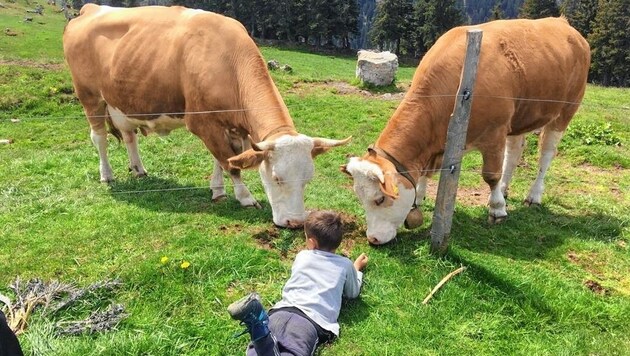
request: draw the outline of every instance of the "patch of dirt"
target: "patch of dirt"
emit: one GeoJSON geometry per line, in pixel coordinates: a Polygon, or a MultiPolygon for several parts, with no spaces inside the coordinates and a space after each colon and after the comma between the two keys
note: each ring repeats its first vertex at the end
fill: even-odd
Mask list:
{"type": "Polygon", "coordinates": [[[609,290],[604,287],[599,283],[597,281],[591,280],[586,280],[584,283],[585,286],[594,293],[600,295],[606,295],[610,294],[609,290]]]}
{"type": "Polygon", "coordinates": [[[606,264],[597,254],[593,253],[578,254],[577,252],[573,251],[567,251],[567,259],[574,264],[577,265],[598,278],[603,279],[605,274],[604,271],[606,268],[606,264]]]}
{"type": "Polygon", "coordinates": [[[570,250],[565,254],[569,262],[581,268],[586,272],[588,279],[583,284],[592,291],[597,294],[605,295],[609,295],[613,293],[619,293],[623,295],[630,295],[630,283],[626,274],[616,268],[605,261],[606,257],[601,256],[596,253],[580,253],[570,250]],[[594,279],[608,283],[611,288],[606,288],[594,279]]]}
{"type": "Polygon", "coordinates": [[[359,227],[356,216],[350,215],[345,213],[341,213],[341,217],[343,226],[344,236],[342,241],[338,249],[339,253],[349,258],[356,242],[362,239],[366,239],[366,234],[364,229],[359,227]]]}
{"type": "Polygon", "coordinates": [[[0,59],[0,65],[12,65],[26,67],[43,69],[50,70],[61,70],[67,67],[66,66],[65,63],[45,63],[39,62],[32,60],[12,60],[0,59]]]}
{"type": "Polygon", "coordinates": [[[221,225],[219,228],[220,231],[227,232],[241,232],[243,231],[243,227],[239,224],[235,224],[233,225],[228,226],[226,225],[221,225]]]}
{"type": "Polygon", "coordinates": [[[575,252],[571,251],[570,250],[567,254],[567,258],[573,263],[578,264],[579,262],[579,258],[575,252]]]}
{"type": "MultiPolygon", "coordinates": [[[[283,247],[283,243],[281,235],[281,229],[275,226],[270,226],[256,233],[252,236],[261,248],[268,250],[275,250],[279,251],[282,258],[293,258],[304,246],[303,241],[296,241],[287,249],[283,247]]],[[[355,243],[365,238],[365,230],[360,228],[355,216],[344,213],[340,213],[344,234],[341,244],[338,249],[339,253],[345,256],[350,256],[355,243]]],[[[230,228],[221,225],[220,230],[225,231],[230,228]]]]}
{"type": "Polygon", "coordinates": [[[276,226],[271,226],[253,235],[253,237],[258,243],[261,247],[268,250],[272,250],[275,248],[274,239],[279,238],[279,230],[276,226]]]}
{"type": "Polygon", "coordinates": [[[398,85],[399,92],[395,93],[373,93],[367,90],[358,88],[348,83],[340,81],[326,81],[322,82],[300,82],[294,83],[292,88],[286,92],[302,95],[307,95],[312,93],[317,90],[329,90],[336,94],[343,95],[357,95],[374,99],[389,100],[402,100],[409,86],[402,85],[398,85]]]}
{"type": "MultiPolygon", "coordinates": [[[[487,205],[488,199],[488,194],[485,190],[485,186],[481,186],[483,187],[476,188],[458,187],[457,196],[456,198],[457,204],[462,204],[468,206],[483,206],[487,205]]],[[[431,180],[428,180],[426,192],[426,196],[435,199],[437,195],[438,186],[439,182],[431,180]]]]}
{"type": "MultiPolygon", "coordinates": [[[[620,188],[618,180],[613,178],[617,176],[617,171],[625,169],[621,165],[617,164],[612,168],[608,169],[594,166],[589,164],[583,164],[578,167],[587,173],[583,179],[589,179],[584,183],[593,186],[599,186],[603,185],[597,181],[605,181],[608,186],[608,190],[614,199],[622,202],[626,199],[625,195],[626,193],[620,188]],[[607,178],[598,179],[601,177],[611,177],[607,178]]],[[[603,191],[607,190],[605,184],[602,190],[603,191]]],[[[592,191],[586,191],[585,189],[584,193],[592,193],[592,191]]]]}

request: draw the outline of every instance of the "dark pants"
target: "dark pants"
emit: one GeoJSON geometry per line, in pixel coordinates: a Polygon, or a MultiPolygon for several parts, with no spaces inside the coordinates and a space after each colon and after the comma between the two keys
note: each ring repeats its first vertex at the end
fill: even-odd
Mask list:
{"type": "Polygon", "coordinates": [[[271,313],[269,317],[269,324],[270,334],[263,338],[252,343],[248,346],[247,353],[248,356],[270,356],[283,355],[308,356],[313,355],[320,341],[318,334],[318,330],[312,322],[304,316],[294,312],[281,309],[271,313]]]}
{"type": "Polygon", "coordinates": [[[20,346],[17,338],[13,332],[9,327],[7,323],[5,315],[0,311],[0,356],[24,356],[20,346]]]}

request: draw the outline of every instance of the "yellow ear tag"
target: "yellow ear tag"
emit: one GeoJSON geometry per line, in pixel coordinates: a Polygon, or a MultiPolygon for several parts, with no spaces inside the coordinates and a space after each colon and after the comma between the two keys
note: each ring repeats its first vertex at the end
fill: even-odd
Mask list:
{"type": "Polygon", "coordinates": [[[399,186],[395,185],[393,187],[394,194],[397,195],[398,195],[399,191],[398,187],[399,186]]]}

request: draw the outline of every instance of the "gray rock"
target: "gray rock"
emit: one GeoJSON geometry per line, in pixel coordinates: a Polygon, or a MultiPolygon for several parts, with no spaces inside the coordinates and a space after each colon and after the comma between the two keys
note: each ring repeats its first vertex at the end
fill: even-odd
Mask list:
{"type": "Polygon", "coordinates": [[[280,63],[276,60],[271,60],[267,62],[268,69],[271,70],[275,70],[279,68],[280,68],[280,63]]]}
{"type": "Polygon", "coordinates": [[[358,59],[356,69],[356,77],[362,81],[368,83],[378,86],[386,86],[392,84],[398,67],[398,60],[396,55],[388,51],[382,52],[376,52],[364,50],[360,50],[358,53],[358,59]]]}

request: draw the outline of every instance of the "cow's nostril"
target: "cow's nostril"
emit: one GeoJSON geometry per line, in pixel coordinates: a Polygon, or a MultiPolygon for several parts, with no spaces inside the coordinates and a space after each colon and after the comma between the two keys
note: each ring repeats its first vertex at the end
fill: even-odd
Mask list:
{"type": "Polygon", "coordinates": [[[367,238],[369,243],[374,245],[378,245],[379,243],[378,239],[373,237],[369,237],[367,238]]]}

